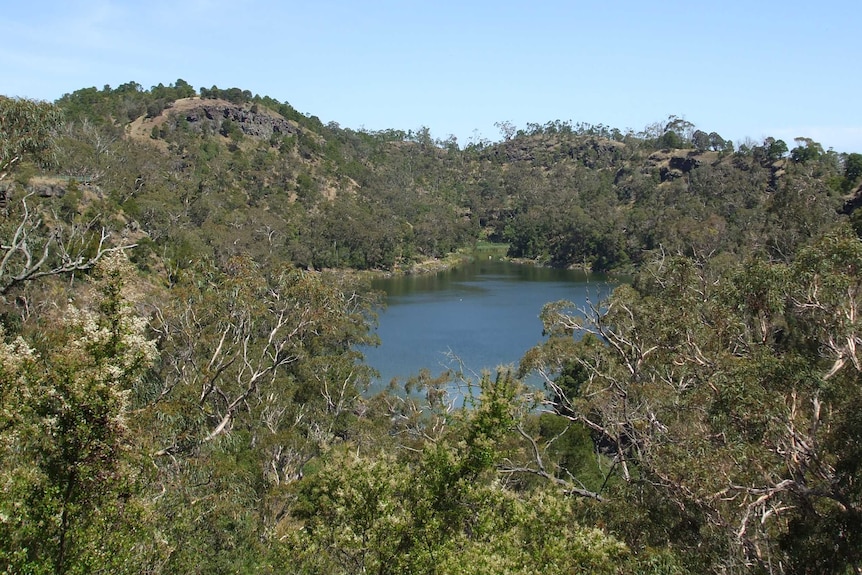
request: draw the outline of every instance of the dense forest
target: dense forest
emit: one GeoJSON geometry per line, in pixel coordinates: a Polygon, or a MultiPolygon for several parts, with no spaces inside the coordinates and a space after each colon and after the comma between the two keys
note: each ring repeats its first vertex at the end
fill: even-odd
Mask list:
{"type": "Polygon", "coordinates": [[[145,89],[137,83],[81,89],[50,103],[0,96],[0,571],[4,573],[381,573],[846,574],[862,572],[862,239],[862,154],[830,151],[810,139],[733,142],[674,115],[636,132],[557,121],[518,127],[501,120],[499,141],[434,139],[429,129],[357,131],[298,112],[291,105],[236,88],[195,88],[181,80],[145,89]],[[380,297],[368,288],[367,273],[410,273],[488,242],[507,245],[508,256],[544,265],[626,273],[632,279],[590,310],[550,301],[542,312],[546,338],[512,370],[486,374],[469,384],[463,406],[451,396],[452,384],[465,374],[424,372],[382,394],[366,393],[373,374],[357,349],[372,343],[380,297]],[[543,378],[543,390],[521,384],[530,374],[543,378]]]}

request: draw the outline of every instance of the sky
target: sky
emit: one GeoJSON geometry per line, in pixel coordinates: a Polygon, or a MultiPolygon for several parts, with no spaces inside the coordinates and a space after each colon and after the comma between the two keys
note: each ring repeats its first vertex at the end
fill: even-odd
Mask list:
{"type": "Polygon", "coordinates": [[[738,143],[775,137],[794,147],[794,137],[808,137],[838,152],[862,152],[862,49],[858,41],[862,20],[860,0],[726,0],[722,2],[617,0],[613,2],[569,0],[303,0],[34,0],[9,3],[0,13],[0,95],[53,101],[78,89],[135,82],[146,88],[183,79],[195,87],[240,88],[290,104],[299,111],[348,128],[369,130],[429,128],[433,138],[456,137],[459,144],[502,138],[496,123],[508,122],[519,128],[558,120],[596,124],[638,132],[673,115],[738,143]]]}

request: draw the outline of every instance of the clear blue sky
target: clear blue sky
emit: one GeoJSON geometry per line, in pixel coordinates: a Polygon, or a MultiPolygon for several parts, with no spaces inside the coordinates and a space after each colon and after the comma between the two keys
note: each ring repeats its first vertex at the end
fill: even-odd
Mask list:
{"type": "Polygon", "coordinates": [[[0,94],[51,100],[81,88],[135,81],[147,88],[181,78],[195,87],[237,87],[290,103],[299,111],[352,128],[407,130],[427,126],[435,138],[455,135],[463,146],[472,138],[500,139],[495,122],[507,121],[519,126],[556,120],[585,122],[638,131],[673,114],[734,141],[771,136],[784,139],[792,149],[795,136],[810,137],[840,152],[862,152],[862,47],[862,3],[858,0],[729,0],[711,3],[694,1],[464,0],[409,1],[323,0],[147,0],[33,0],[7,4],[0,15],[0,94]]]}

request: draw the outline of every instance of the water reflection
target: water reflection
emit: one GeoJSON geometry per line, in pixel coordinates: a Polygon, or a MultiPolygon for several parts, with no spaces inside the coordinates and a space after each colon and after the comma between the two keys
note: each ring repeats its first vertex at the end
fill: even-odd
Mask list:
{"type": "Polygon", "coordinates": [[[380,314],[377,332],[381,340],[380,347],[363,349],[367,362],[382,374],[372,391],[382,389],[393,378],[404,380],[427,367],[434,375],[462,363],[467,372],[477,374],[504,365],[516,365],[526,351],[542,340],[542,327],[539,316],[544,303],[567,299],[582,307],[589,301],[597,302],[606,297],[613,285],[605,276],[580,271],[551,269],[500,261],[477,261],[451,270],[423,276],[405,276],[376,280],[373,287],[385,293],[387,308],[380,314]]]}

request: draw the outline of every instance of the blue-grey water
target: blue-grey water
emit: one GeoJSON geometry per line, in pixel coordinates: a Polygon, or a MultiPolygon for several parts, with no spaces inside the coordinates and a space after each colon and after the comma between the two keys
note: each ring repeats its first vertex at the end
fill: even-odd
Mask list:
{"type": "Polygon", "coordinates": [[[578,271],[543,268],[497,260],[484,260],[465,264],[453,269],[429,275],[405,276],[376,280],[372,287],[385,293],[386,308],[379,314],[378,335],[381,341],[380,347],[363,349],[367,363],[379,371],[380,377],[371,390],[384,388],[394,377],[403,381],[427,367],[434,376],[450,368],[461,369],[475,380],[482,371],[508,365],[516,366],[526,351],[542,341],[542,326],[539,316],[544,303],[566,299],[581,307],[589,301],[597,303],[607,295],[613,286],[605,276],[578,271]]]}

